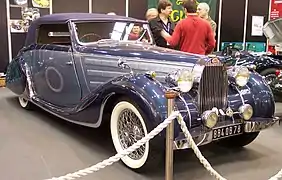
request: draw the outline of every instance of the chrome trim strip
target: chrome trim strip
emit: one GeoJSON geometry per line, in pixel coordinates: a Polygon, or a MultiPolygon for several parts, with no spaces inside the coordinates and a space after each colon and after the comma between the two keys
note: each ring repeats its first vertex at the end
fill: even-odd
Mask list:
{"type": "Polygon", "coordinates": [[[245,104],[245,100],[242,94],[238,88],[238,87],[234,85],[235,88],[239,94],[240,97],[243,105],[245,104]]]}
{"type": "Polygon", "coordinates": [[[104,108],[108,99],[114,94],[115,94],[114,92],[112,93],[107,95],[105,99],[103,101],[101,105],[100,110],[98,121],[95,123],[87,123],[75,121],[69,119],[59,115],[40,105],[35,102],[31,101],[34,104],[44,110],[55,116],[72,123],[88,127],[94,128],[98,128],[101,124],[102,121],[104,108]]]}
{"type": "Polygon", "coordinates": [[[93,85],[99,85],[105,83],[103,82],[90,81],[90,84],[93,85]]]}
{"type": "Polygon", "coordinates": [[[95,128],[99,127],[100,123],[98,126],[96,125],[97,123],[96,124],[86,123],[75,121],[69,119],[59,115],[53,112],[46,108],[45,108],[42,106],[36,103],[32,102],[34,104],[42,109],[47,112],[59,118],[72,123],[88,127],[95,128]]]}
{"type": "MultiPolygon", "coordinates": [[[[161,61],[153,59],[142,59],[137,57],[135,58],[129,57],[125,59],[127,62],[131,62],[139,64],[139,63],[143,63],[148,65],[148,62],[152,62],[154,64],[170,66],[176,66],[180,68],[181,69],[184,67],[194,67],[194,65],[193,63],[181,62],[161,61]]],[[[92,61],[99,61],[103,63],[107,64],[113,60],[117,62],[119,58],[122,58],[118,56],[111,56],[93,55],[89,56],[89,54],[85,54],[85,61],[91,62],[92,61]],[[107,60],[112,60],[110,61],[105,61],[107,60]]]]}
{"type": "Polygon", "coordinates": [[[189,118],[189,124],[191,128],[192,122],[191,117],[191,113],[189,108],[184,98],[180,95],[179,94],[179,98],[182,100],[185,105],[189,118]]]}
{"type": "Polygon", "coordinates": [[[280,119],[279,117],[274,117],[272,121],[246,121],[245,120],[244,125],[245,123],[244,132],[250,133],[248,132],[257,132],[270,127],[277,123],[280,119]]]}
{"type": "Polygon", "coordinates": [[[126,72],[116,72],[110,71],[94,70],[88,69],[87,72],[88,75],[93,76],[97,76],[110,77],[110,78],[114,76],[114,77],[119,76],[121,76],[127,74],[126,72]]]}

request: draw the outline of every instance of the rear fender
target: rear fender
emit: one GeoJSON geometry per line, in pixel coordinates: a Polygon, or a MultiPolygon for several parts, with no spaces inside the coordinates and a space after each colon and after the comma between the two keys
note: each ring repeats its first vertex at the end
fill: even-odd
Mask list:
{"type": "Polygon", "coordinates": [[[6,87],[12,91],[14,93],[18,95],[22,95],[25,90],[26,84],[26,76],[21,67],[21,66],[20,62],[22,57],[20,56],[18,56],[10,62],[7,68],[6,77],[6,87]]]}
{"type": "Polygon", "coordinates": [[[24,47],[20,50],[15,58],[8,64],[6,74],[6,87],[16,94],[19,95],[23,94],[24,90],[25,92],[26,82],[26,75],[24,71],[23,70],[23,65],[25,60],[24,57],[24,53],[34,48],[35,47],[35,43],[31,45],[26,47],[24,47]]]}

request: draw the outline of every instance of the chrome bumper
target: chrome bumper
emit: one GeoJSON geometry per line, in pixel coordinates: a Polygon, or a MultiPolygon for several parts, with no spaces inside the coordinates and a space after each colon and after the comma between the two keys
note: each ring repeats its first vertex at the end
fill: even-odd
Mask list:
{"type": "MultiPolygon", "coordinates": [[[[193,138],[195,142],[198,146],[204,145],[216,140],[213,140],[213,130],[216,129],[237,124],[241,124],[243,126],[243,130],[242,133],[246,133],[257,132],[268,128],[280,121],[280,117],[275,117],[273,118],[254,118],[248,121],[237,120],[233,121],[226,121],[218,122],[218,124],[214,128],[207,131],[205,128],[201,127],[194,128],[189,130],[189,131],[193,138]]],[[[182,131],[179,136],[175,138],[174,145],[174,149],[185,149],[190,148],[184,135],[182,131]]],[[[228,136],[223,138],[226,138],[231,137],[232,135],[228,136]]]]}
{"type": "Polygon", "coordinates": [[[255,120],[247,121],[244,122],[244,132],[248,133],[253,132],[262,131],[260,130],[266,129],[272,126],[280,120],[280,118],[279,117],[275,117],[273,118],[271,119],[273,120],[270,120],[266,118],[260,118],[255,120]]]}

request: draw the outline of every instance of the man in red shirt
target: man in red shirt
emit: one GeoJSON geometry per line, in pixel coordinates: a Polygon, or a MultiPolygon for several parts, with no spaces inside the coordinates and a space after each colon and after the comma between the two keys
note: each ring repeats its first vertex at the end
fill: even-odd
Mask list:
{"type": "Polygon", "coordinates": [[[184,10],[186,14],[186,18],[178,22],[171,37],[166,31],[162,30],[161,34],[166,40],[170,46],[174,47],[178,45],[180,46],[180,50],[185,52],[204,55],[209,54],[212,52],[215,46],[215,39],[214,34],[210,25],[206,20],[200,18],[197,14],[197,6],[194,0],[188,0],[183,3],[184,10]]]}

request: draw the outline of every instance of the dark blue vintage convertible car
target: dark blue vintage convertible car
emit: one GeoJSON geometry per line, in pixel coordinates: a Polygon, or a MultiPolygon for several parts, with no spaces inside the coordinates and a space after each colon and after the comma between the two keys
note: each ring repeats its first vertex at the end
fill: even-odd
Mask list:
{"type": "MultiPolygon", "coordinates": [[[[54,14],[41,17],[33,22],[29,29],[24,47],[7,67],[6,84],[9,89],[18,95],[20,105],[27,110],[34,104],[55,115],[65,120],[78,124],[96,128],[108,123],[115,149],[119,152],[143,137],[167,117],[167,101],[164,93],[172,88],[180,94],[175,100],[175,109],[180,111],[195,141],[199,145],[215,142],[228,147],[242,147],[252,142],[258,135],[260,131],[269,127],[277,122],[278,118],[274,117],[275,105],[271,90],[263,78],[255,72],[251,72],[245,67],[227,67],[215,57],[190,54],[155,46],[150,29],[147,22],[131,18],[99,14],[54,14]]],[[[143,170],[159,162],[157,158],[162,156],[164,150],[165,130],[163,132],[140,148],[121,160],[129,167],[136,170],[143,170]]],[[[189,148],[179,125],[175,122],[175,138],[174,149],[180,149],[189,148]]]]}

